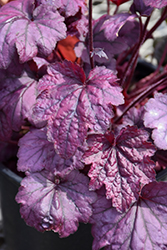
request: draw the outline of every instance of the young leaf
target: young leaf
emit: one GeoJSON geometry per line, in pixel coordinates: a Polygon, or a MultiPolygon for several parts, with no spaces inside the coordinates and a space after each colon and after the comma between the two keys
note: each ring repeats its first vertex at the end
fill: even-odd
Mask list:
{"type": "Polygon", "coordinates": [[[64,19],[58,12],[49,5],[41,5],[35,8],[34,0],[20,0],[16,1],[13,1],[3,6],[0,10],[0,34],[1,38],[0,43],[0,67],[6,68],[10,63],[13,59],[16,48],[19,55],[20,62],[23,63],[31,59],[36,56],[38,52],[42,55],[46,56],[50,54],[55,47],[56,43],[61,39],[64,39],[66,35],[66,28],[64,22],[63,24],[64,19]]]}
{"type": "Polygon", "coordinates": [[[141,13],[139,14],[143,16],[148,16],[152,13],[153,9],[152,7],[148,6],[146,6],[144,2],[142,1],[144,0],[134,0],[132,5],[130,9],[131,12],[135,14],[137,12],[141,13]]]}
{"type": "Polygon", "coordinates": [[[92,214],[92,209],[91,204],[95,201],[96,197],[95,193],[88,190],[88,185],[89,179],[84,175],[80,173],[76,170],[74,170],[68,175],[62,179],[57,175],[53,175],[52,171],[42,171],[38,173],[32,173],[23,179],[21,186],[18,193],[16,197],[16,201],[21,204],[20,212],[22,216],[28,225],[35,227],[38,231],[52,230],[59,233],[60,237],[66,237],[75,232],[78,228],[79,222],[88,223],[89,218],[92,214]]]}
{"type": "Polygon", "coordinates": [[[155,93],[154,98],[150,98],[148,102],[146,103],[145,108],[146,112],[144,116],[144,125],[147,127],[152,128],[154,129],[152,135],[152,137],[156,146],[161,149],[166,150],[167,148],[167,94],[157,93],[155,93]]]}
{"type": "Polygon", "coordinates": [[[161,8],[165,7],[167,4],[167,0],[143,0],[146,5],[149,6],[160,9],[161,8]]]}
{"type": "Polygon", "coordinates": [[[109,126],[111,117],[114,116],[110,105],[118,105],[124,102],[120,87],[116,83],[117,79],[113,71],[109,70],[104,67],[95,67],[90,73],[87,79],[82,68],[66,60],[63,64],[55,64],[54,66],[50,67],[48,71],[49,75],[45,76],[39,83],[39,97],[37,101],[37,104],[34,110],[35,117],[39,116],[41,120],[44,119],[48,119],[48,137],[50,141],[54,142],[57,152],[64,158],[69,158],[73,155],[78,147],[83,144],[84,139],[85,139],[88,127],[98,130],[97,129],[105,130],[109,126]]]}
{"type": "Polygon", "coordinates": [[[105,250],[130,250],[128,249],[135,250],[154,250],[154,249],[158,250],[167,249],[167,240],[166,236],[167,232],[167,183],[163,182],[152,182],[144,186],[142,190],[141,195],[138,201],[129,208],[130,209],[121,215],[115,208],[111,207],[111,201],[105,199],[105,198],[102,192],[97,200],[93,205],[93,215],[91,221],[94,224],[92,228],[92,232],[94,239],[92,250],[98,250],[105,246],[105,250]]]}
{"type": "Polygon", "coordinates": [[[107,199],[112,199],[113,206],[119,211],[124,211],[130,207],[132,203],[136,201],[138,197],[140,190],[142,184],[146,184],[155,179],[155,171],[153,170],[155,166],[154,162],[148,158],[153,155],[155,151],[154,147],[151,143],[147,142],[149,136],[146,131],[129,126],[122,129],[119,135],[115,138],[113,132],[108,132],[104,134],[90,134],[87,141],[89,148],[86,152],[83,157],[85,164],[92,164],[91,168],[88,175],[91,179],[90,184],[90,189],[92,190],[99,189],[104,183],[106,188],[106,195],[107,199]]]}
{"type": "Polygon", "coordinates": [[[64,159],[57,155],[54,149],[53,143],[49,142],[47,139],[46,133],[46,129],[32,129],[32,130],[23,136],[19,141],[19,148],[17,156],[18,157],[18,161],[17,165],[18,167],[18,171],[24,171],[35,172],[40,171],[44,169],[50,170],[51,169],[54,174],[58,174],[62,177],[69,172],[74,169],[81,169],[85,166],[84,165],[80,160],[83,153],[83,149],[80,147],[77,151],[74,157],[67,160],[64,159]]]}

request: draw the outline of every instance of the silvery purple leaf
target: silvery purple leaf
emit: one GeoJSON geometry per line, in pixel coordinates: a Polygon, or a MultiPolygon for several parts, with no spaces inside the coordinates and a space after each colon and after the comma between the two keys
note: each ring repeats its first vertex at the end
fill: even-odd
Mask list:
{"type": "Polygon", "coordinates": [[[154,98],[150,98],[146,104],[145,107],[146,112],[144,116],[144,124],[145,126],[153,129],[152,136],[153,139],[156,146],[160,149],[166,150],[167,148],[167,94],[159,93],[155,93],[154,98]]]}
{"type": "Polygon", "coordinates": [[[62,64],[55,64],[47,70],[49,74],[43,77],[39,82],[38,88],[39,90],[39,95],[34,110],[34,119],[48,120],[48,139],[53,142],[54,142],[56,151],[64,158],[69,158],[75,154],[77,148],[82,145],[86,136],[88,127],[95,129],[106,130],[110,124],[110,120],[113,115],[111,104],[114,105],[118,105],[124,102],[120,87],[116,83],[117,79],[114,72],[104,67],[95,67],[90,73],[87,79],[82,68],[79,66],[68,61],[66,61],[62,64]]]}
{"type": "Polygon", "coordinates": [[[91,223],[93,223],[92,232],[94,239],[92,250],[98,250],[105,246],[104,250],[142,250],[154,250],[154,249],[158,250],[167,249],[167,237],[166,239],[167,231],[167,182],[152,182],[146,185],[145,185],[137,202],[130,207],[125,213],[119,213],[116,209],[111,206],[111,201],[105,199],[103,192],[99,194],[97,201],[93,205],[93,215],[91,219],[91,223]]]}
{"type": "Polygon", "coordinates": [[[52,230],[59,233],[60,237],[66,237],[75,232],[78,228],[79,222],[88,223],[89,219],[92,214],[92,208],[91,204],[95,201],[96,197],[95,193],[89,191],[88,187],[89,179],[84,175],[75,170],[68,175],[62,178],[58,175],[54,175],[51,170],[51,172],[45,170],[37,173],[32,173],[25,177],[21,183],[21,186],[18,193],[16,197],[16,201],[21,204],[20,212],[22,217],[26,222],[29,226],[33,226],[38,230],[42,232],[46,230],[52,230]]]}
{"type": "Polygon", "coordinates": [[[165,7],[167,4],[167,0],[143,0],[146,5],[149,6],[160,9],[161,8],[165,7]]]}
{"type": "Polygon", "coordinates": [[[57,8],[61,15],[66,17],[73,16],[77,13],[80,9],[81,8],[82,13],[85,14],[87,10],[86,4],[85,0],[77,0],[73,1],[65,0],[37,0],[38,3],[47,4],[54,6],[57,8]]]}
{"type": "Polygon", "coordinates": [[[6,124],[10,124],[10,128],[16,131],[20,130],[21,126],[25,124],[25,121],[24,121],[27,117],[27,112],[32,109],[32,107],[36,101],[36,86],[37,82],[33,79],[28,76],[27,73],[24,72],[21,77],[17,78],[18,77],[10,75],[12,76],[5,75],[7,76],[2,79],[1,77],[0,94],[0,98],[1,100],[0,105],[0,109],[2,109],[4,114],[5,114],[6,124]]]}
{"type": "Polygon", "coordinates": [[[128,126],[122,129],[119,134],[116,138],[112,132],[107,132],[104,134],[92,134],[88,135],[87,140],[89,148],[85,153],[83,157],[83,162],[86,164],[92,164],[88,175],[91,179],[89,185],[91,190],[96,190],[105,185],[106,189],[106,195],[107,199],[112,199],[112,203],[115,208],[119,211],[126,211],[138,198],[139,192],[142,185],[148,183],[152,180],[155,180],[155,173],[154,169],[155,165],[153,161],[151,161],[149,157],[153,155],[155,151],[155,147],[151,143],[147,142],[149,136],[147,132],[143,130],[128,126]]]}
{"type": "Polygon", "coordinates": [[[42,129],[33,129],[22,137],[19,141],[18,145],[19,145],[18,155],[17,153],[18,161],[17,165],[18,167],[18,171],[24,171],[35,172],[40,171],[44,169],[50,170],[51,169],[54,174],[62,177],[74,169],[80,169],[84,168],[84,164],[81,162],[81,158],[83,153],[81,148],[78,149],[74,157],[67,160],[64,159],[57,155],[54,148],[53,143],[49,142],[47,139],[46,133],[46,129],[44,128],[42,129]]]}
{"type": "Polygon", "coordinates": [[[34,0],[20,0],[16,1],[13,1],[4,6],[0,8],[0,34],[1,38],[0,45],[0,67],[7,68],[10,63],[13,59],[16,48],[19,55],[20,62],[23,63],[31,59],[39,53],[44,56],[49,55],[55,47],[56,43],[61,39],[64,39],[66,35],[66,28],[64,22],[63,24],[64,19],[52,6],[48,5],[41,5],[35,8],[34,0]]]}

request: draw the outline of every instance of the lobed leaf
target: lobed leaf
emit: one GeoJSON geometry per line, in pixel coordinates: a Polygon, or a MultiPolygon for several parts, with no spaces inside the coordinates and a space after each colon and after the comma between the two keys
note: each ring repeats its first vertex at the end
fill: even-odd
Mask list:
{"type": "Polygon", "coordinates": [[[95,250],[101,249],[103,246],[105,250],[130,250],[128,249],[135,250],[154,250],[154,249],[158,250],[167,249],[167,240],[166,236],[167,232],[167,183],[163,182],[152,182],[144,186],[142,190],[141,195],[138,201],[134,204],[124,213],[119,213],[115,208],[111,207],[111,201],[105,199],[103,193],[100,194],[97,200],[93,205],[93,215],[90,221],[94,224],[92,228],[92,233],[94,237],[94,240],[92,249],[95,250]]]}
{"type": "Polygon", "coordinates": [[[62,177],[74,169],[81,169],[85,166],[84,165],[80,160],[83,153],[83,146],[80,147],[77,151],[74,157],[67,160],[64,159],[57,155],[54,149],[53,143],[49,142],[47,139],[46,133],[46,129],[42,129],[33,129],[22,137],[19,141],[19,146],[18,155],[17,153],[18,160],[17,167],[18,171],[24,171],[35,172],[40,171],[44,169],[49,170],[51,169],[54,174],[62,177]]]}
{"type": "Polygon", "coordinates": [[[66,237],[75,232],[78,228],[79,222],[88,223],[89,218],[92,214],[92,208],[91,204],[95,201],[96,197],[95,193],[88,191],[88,178],[84,175],[80,173],[76,170],[74,170],[68,175],[62,179],[57,175],[53,175],[52,171],[43,171],[36,173],[32,173],[23,179],[21,186],[18,193],[16,197],[16,201],[21,204],[20,212],[22,216],[28,225],[34,227],[38,230],[42,232],[47,230],[52,230],[59,233],[60,237],[66,237]]]}
{"type": "Polygon", "coordinates": [[[119,211],[124,211],[128,209],[138,198],[139,193],[142,185],[148,183],[152,180],[155,180],[155,173],[154,169],[155,165],[153,161],[151,161],[149,157],[153,155],[155,151],[154,147],[151,143],[147,142],[148,138],[147,132],[143,130],[128,126],[128,127],[122,129],[119,135],[115,138],[113,132],[107,132],[104,134],[90,134],[87,141],[89,148],[85,153],[83,157],[84,164],[92,164],[88,175],[91,179],[90,184],[90,189],[93,190],[99,189],[104,183],[106,188],[106,195],[107,199],[112,199],[113,206],[119,211]]]}
{"type": "Polygon", "coordinates": [[[0,43],[0,67],[7,68],[13,59],[16,48],[19,55],[20,62],[23,63],[31,59],[39,53],[44,56],[49,55],[55,47],[56,43],[61,39],[64,39],[66,35],[66,28],[64,22],[63,24],[64,18],[54,9],[49,5],[41,5],[35,8],[35,4],[34,0],[19,0],[17,1],[13,1],[7,4],[0,8],[0,34],[1,38],[0,43]]]}
{"type": "Polygon", "coordinates": [[[69,158],[74,155],[78,147],[82,145],[86,136],[88,127],[95,129],[105,130],[109,126],[111,117],[113,116],[111,105],[118,105],[123,103],[123,96],[121,93],[121,88],[116,84],[117,79],[114,73],[104,67],[95,67],[90,73],[87,79],[82,68],[66,60],[63,64],[55,64],[54,66],[50,67],[48,71],[49,75],[45,76],[39,83],[39,96],[34,111],[34,116],[42,120],[48,120],[48,137],[50,141],[54,142],[56,151],[64,158],[69,158]]]}
{"type": "Polygon", "coordinates": [[[167,148],[167,94],[160,93],[156,93],[154,96],[154,98],[150,98],[146,104],[145,107],[146,112],[144,116],[144,124],[146,127],[153,128],[152,137],[156,146],[161,149],[166,150],[167,148]]]}

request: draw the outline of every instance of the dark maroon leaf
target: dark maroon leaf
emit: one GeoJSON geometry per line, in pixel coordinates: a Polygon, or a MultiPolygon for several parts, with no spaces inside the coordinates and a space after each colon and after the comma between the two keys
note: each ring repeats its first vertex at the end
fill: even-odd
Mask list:
{"type": "Polygon", "coordinates": [[[146,104],[145,107],[146,112],[144,116],[144,125],[147,127],[152,128],[154,129],[152,135],[152,137],[156,146],[161,149],[166,150],[167,148],[167,94],[157,93],[154,96],[154,98],[150,98],[146,104]]]}
{"type": "Polygon", "coordinates": [[[153,10],[153,8],[149,6],[146,6],[143,0],[134,0],[132,5],[130,9],[131,12],[135,14],[137,12],[141,13],[140,14],[140,15],[145,16],[150,16],[153,10]]]}
{"type": "Polygon", "coordinates": [[[48,5],[41,5],[35,8],[34,0],[19,0],[17,1],[13,1],[3,6],[0,10],[0,34],[1,38],[0,45],[0,67],[6,68],[10,63],[13,59],[16,47],[19,55],[20,62],[22,63],[27,61],[31,59],[36,56],[38,52],[43,55],[49,55],[55,47],[56,43],[61,39],[64,39],[66,34],[66,28],[64,22],[63,24],[64,19],[59,13],[55,11],[52,6],[48,5]]]}
{"type": "Polygon", "coordinates": [[[160,8],[158,9],[165,7],[167,4],[167,0],[143,0],[146,5],[149,6],[157,8],[160,8]]]}
{"type": "Polygon", "coordinates": [[[131,208],[124,213],[120,214],[116,209],[111,207],[111,201],[106,199],[102,192],[98,199],[93,205],[93,215],[91,221],[93,224],[92,232],[94,239],[92,250],[98,250],[105,246],[105,250],[130,250],[128,249],[135,250],[154,250],[154,249],[158,250],[167,249],[167,240],[166,236],[167,232],[167,183],[163,182],[152,182],[144,186],[139,199],[131,208]]]}
{"type": "Polygon", "coordinates": [[[68,175],[62,179],[57,175],[53,175],[53,173],[46,171],[42,171],[38,173],[32,173],[23,179],[21,186],[18,193],[16,197],[16,201],[21,204],[20,212],[22,216],[28,225],[35,227],[38,231],[52,230],[59,233],[60,237],[66,237],[75,232],[78,228],[79,222],[87,223],[89,220],[89,218],[92,214],[92,209],[91,205],[95,200],[96,196],[94,192],[90,192],[88,189],[88,185],[89,179],[85,176],[76,170],[74,170],[68,175]]]}
{"type": "Polygon", "coordinates": [[[128,126],[128,127],[122,129],[119,135],[115,138],[113,132],[108,132],[104,134],[92,134],[88,136],[88,144],[89,148],[86,152],[83,157],[83,161],[87,164],[92,164],[91,168],[88,175],[91,179],[90,184],[90,189],[92,190],[99,189],[104,183],[106,188],[106,196],[108,200],[112,198],[113,206],[119,211],[124,211],[129,208],[129,206],[138,199],[138,196],[140,191],[141,185],[148,183],[155,178],[155,173],[154,169],[155,165],[153,161],[151,161],[149,157],[153,155],[155,151],[154,147],[151,143],[147,142],[149,136],[147,132],[143,130],[128,126]]]}
{"type": "MultiPolygon", "coordinates": [[[[0,87],[0,108],[3,112],[5,114],[2,118],[3,120],[6,119],[6,124],[9,124],[10,128],[16,131],[20,131],[21,125],[25,125],[25,119],[26,119],[28,115],[27,113],[29,112],[29,115],[32,111],[32,107],[36,101],[36,83],[37,83],[34,79],[30,78],[24,71],[24,73],[21,77],[17,78],[16,76],[9,76],[11,77],[7,76],[0,80],[2,81],[0,87]]],[[[4,126],[6,126],[4,122],[3,121],[4,126]]]]}
{"type": "Polygon", "coordinates": [[[18,156],[18,162],[17,166],[19,171],[24,171],[24,172],[28,171],[33,172],[41,171],[43,169],[52,170],[52,171],[55,175],[58,174],[62,177],[69,172],[74,169],[82,169],[85,165],[81,162],[81,158],[83,153],[83,149],[81,148],[78,149],[74,157],[67,160],[64,159],[57,155],[54,149],[53,143],[49,142],[47,139],[46,133],[46,129],[33,129],[25,135],[19,140],[19,148],[17,156],[18,156]]]}
{"type": "Polygon", "coordinates": [[[105,130],[109,126],[111,117],[114,116],[110,105],[118,105],[123,103],[123,96],[121,93],[121,88],[116,84],[117,79],[113,71],[109,70],[104,67],[95,67],[90,73],[87,79],[82,68],[77,65],[67,61],[62,64],[55,64],[54,66],[50,67],[48,71],[49,75],[46,76],[40,81],[38,86],[39,90],[39,96],[34,111],[34,121],[38,118],[42,121],[48,119],[48,137],[50,141],[54,142],[56,150],[63,158],[69,158],[73,155],[78,147],[83,144],[84,139],[85,139],[88,127],[98,130],[97,129],[105,130]]]}
{"type": "Polygon", "coordinates": [[[12,133],[11,124],[9,124],[7,119],[6,115],[3,110],[0,110],[0,140],[4,141],[8,141],[11,137],[12,133]]]}

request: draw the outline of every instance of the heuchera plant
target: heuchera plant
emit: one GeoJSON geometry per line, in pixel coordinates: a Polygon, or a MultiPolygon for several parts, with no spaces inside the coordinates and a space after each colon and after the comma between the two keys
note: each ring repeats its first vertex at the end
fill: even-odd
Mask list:
{"type": "Polygon", "coordinates": [[[153,39],[153,33],[167,17],[167,0],[134,0],[127,13],[118,13],[119,5],[127,1],[112,1],[116,6],[115,14],[109,16],[109,0],[107,13],[96,20],[92,20],[92,0],[88,4],[88,9],[85,0],[16,0],[8,3],[0,8],[0,159],[10,168],[16,172],[14,157],[17,153],[17,170],[24,177],[15,200],[21,204],[20,213],[28,225],[34,227],[41,232],[50,230],[59,233],[60,237],[66,237],[78,230],[79,222],[92,223],[92,234],[94,238],[92,249],[97,250],[103,247],[107,250],[116,249],[128,250],[151,249],[161,250],[167,248],[167,183],[157,181],[159,175],[167,168],[167,67],[162,65],[167,51],[167,45],[158,64],[152,72],[147,73],[146,63],[140,75],[140,62],[139,51],[142,45],[149,39],[153,39]],[[155,24],[149,30],[148,25],[155,8],[162,8],[161,14],[155,24]]]}

